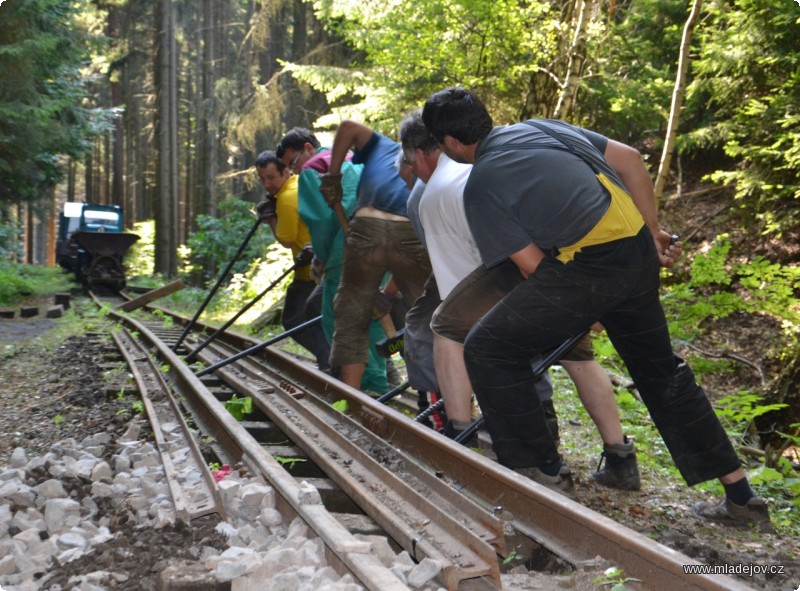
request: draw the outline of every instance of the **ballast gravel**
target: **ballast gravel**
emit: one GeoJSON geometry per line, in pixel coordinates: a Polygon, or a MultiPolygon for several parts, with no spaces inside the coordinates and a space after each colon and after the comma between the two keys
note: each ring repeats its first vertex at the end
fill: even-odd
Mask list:
{"type": "MultiPolygon", "coordinates": [[[[275,491],[264,481],[230,472],[219,484],[227,519],[212,515],[193,520],[191,527],[177,519],[158,451],[152,443],[138,437],[141,427],[133,421],[124,435],[113,441],[108,433],[91,436],[79,442],[72,439],[59,440],[43,455],[29,457],[23,447],[16,448],[0,472],[0,584],[5,591],[63,590],[96,591],[108,589],[231,589],[235,591],[359,591],[364,588],[349,575],[341,576],[327,564],[322,540],[309,536],[308,527],[298,519],[286,524],[275,506],[275,491]],[[142,566],[138,576],[123,565],[132,557],[138,558],[142,566]],[[176,543],[186,548],[174,553],[176,543]]],[[[385,538],[370,536],[370,541],[384,564],[412,589],[439,589],[432,582],[442,567],[432,559],[415,564],[405,551],[395,555],[385,538]]]]}

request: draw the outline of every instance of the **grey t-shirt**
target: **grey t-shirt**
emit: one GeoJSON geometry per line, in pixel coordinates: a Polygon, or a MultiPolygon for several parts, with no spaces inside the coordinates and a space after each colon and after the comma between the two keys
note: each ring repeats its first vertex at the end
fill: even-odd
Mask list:
{"type": "Polygon", "coordinates": [[[420,179],[417,178],[411,190],[407,203],[407,211],[408,217],[413,229],[427,251],[427,244],[423,225],[420,220],[420,215],[419,211],[420,201],[426,187],[426,183],[420,179]]]}
{"type": "MultiPolygon", "coordinates": [[[[488,267],[496,265],[532,242],[545,251],[571,245],[587,234],[603,216],[610,204],[610,196],[596,178],[595,172],[585,160],[568,150],[565,145],[539,129],[524,122],[504,127],[496,127],[478,145],[475,164],[464,192],[464,205],[469,224],[484,263],[488,267]]],[[[602,135],[565,124],[540,121],[559,134],[567,134],[585,144],[590,151],[594,145],[601,158],[609,140],[602,135]]]]}

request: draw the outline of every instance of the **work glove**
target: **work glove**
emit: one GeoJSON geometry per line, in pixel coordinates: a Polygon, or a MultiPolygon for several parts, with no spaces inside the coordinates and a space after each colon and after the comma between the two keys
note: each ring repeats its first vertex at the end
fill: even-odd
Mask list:
{"type": "Polygon", "coordinates": [[[268,194],[263,200],[256,205],[256,208],[259,218],[262,222],[266,222],[271,218],[277,218],[277,213],[276,208],[277,202],[276,198],[268,194]]]}
{"type": "Polygon", "coordinates": [[[321,181],[319,190],[330,207],[334,207],[335,203],[340,203],[343,195],[343,191],[341,183],[342,175],[338,173],[334,175],[327,173],[320,175],[321,181]]]}
{"type": "Polygon", "coordinates": [[[299,267],[303,267],[309,265],[314,257],[314,253],[312,248],[310,244],[306,244],[302,251],[299,253],[295,259],[295,264],[299,267]]]}
{"type": "Polygon", "coordinates": [[[314,255],[311,262],[311,268],[310,270],[312,279],[318,286],[320,284],[324,274],[325,268],[325,264],[315,255],[314,255]]]}
{"type": "Polygon", "coordinates": [[[373,319],[379,319],[387,315],[390,311],[395,302],[397,302],[400,297],[399,295],[390,295],[381,290],[380,289],[377,293],[373,303],[373,319]]]}

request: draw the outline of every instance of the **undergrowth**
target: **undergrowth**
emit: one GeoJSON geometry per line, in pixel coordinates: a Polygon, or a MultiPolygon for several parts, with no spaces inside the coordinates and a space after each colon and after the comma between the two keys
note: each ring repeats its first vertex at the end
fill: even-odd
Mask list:
{"type": "MultiPolygon", "coordinates": [[[[771,263],[760,257],[749,259],[733,259],[729,238],[723,234],[696,254],[690,264],[687,277],[676,280],[666,273],[662,298],[674,346],[689,345],[698,339],[712,322],[737,314],[771,317],[781,329],[774,342],[774,351],[763,351],[764,355],[782,355],[786,357],[800,345],[800,308],[796,295],[800,290],[800,269],[771,263]]],[[[769,500],[774,524],[778,530],[794,537],[800,537],[800,474],[797,466],[784,452],[800,446],[800,424],[791,424],[780,434],[785,444],[762,450],[754,425],[755,419],[765,415],[776,416],[787,404],[764,398],[767,391],[742,389],[725,393],[712,402],[717,414],[749,472],[751,482],[758,493],[769,500]]],[[[638,461],[643,469],[680,484],[682,480],[644,406],[631,392],[621,389],[616,394],[624,429],[636,439],[638,461]]],[[[691,355],[686,357],[701,384],[704,376],[720,375],[734,371],[734,362],[730,359],[691,355]]],[[[599,361],[613,373],[627,377],[624,365],[605,334],[594,334],[595,353],[599,361]]],[[[716,480],[698,485],[698,489],[721,495],[724,490],[716,480]]]]}
{"type": "Polygon", "coordinates": [[[34,298],[40,295],[52,293],[58,291],[68,291],[72,282],[71,277],[59,267],[47,267],[35,265],[12,265],[8,263],[0,263],[0,306],[7,306],[15,304],[29,298],[34,298]]]}

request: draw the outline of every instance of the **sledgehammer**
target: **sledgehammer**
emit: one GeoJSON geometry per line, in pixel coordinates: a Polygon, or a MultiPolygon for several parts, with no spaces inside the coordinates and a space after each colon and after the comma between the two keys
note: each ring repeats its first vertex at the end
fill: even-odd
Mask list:
{"type": "Polygon", "coordinates": [[[395,332],[394,336],[388,336],[387,326],[383,326],[385,332],[387,332],[387,337],[381,340],[375,345],[377,351],[382,357],[389,358],[395,353],[400,353],[402,356],[404,345],[404,335],[405,327],[395,332]]]}

